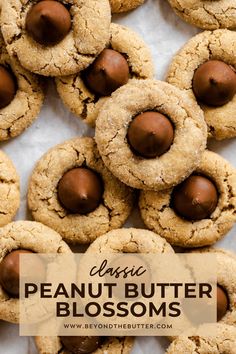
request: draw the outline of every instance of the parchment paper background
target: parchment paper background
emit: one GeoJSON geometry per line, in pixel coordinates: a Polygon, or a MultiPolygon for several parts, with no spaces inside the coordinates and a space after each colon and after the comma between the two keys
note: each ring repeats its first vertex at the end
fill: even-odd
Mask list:
{"type": "MultiPolygon", "coordinates": [[[[6,143],[1,144],[1,148],[11,157],[21,177],[21,206],[16,219],[29,219],[30,216],[27,211],[26,204],[27,183],[30,175],[37,160],[50,148],[55,145],[73,137],[85,135],[93,136],[93,131],[83,124],[80,119],[72,115],[63,105],[58,96],[52,83],[50,83],[44,106],[36,122],[25,132],[19,137],[6,143]]],[[[199,31],[199,30],[185,23],[176,16],[169,5],[166,0],[147,0],[145,4],[132,12],[126,14],[113,17],[113,21],[129,26],[138,32],[145,40],[151,48],[155,63],[156,77],[158,79],[163,80],[168,66],[173,56],[185,42],[199,31]]],[[[18,326],[0,322],[0,354],[36,354],[37,352],[32,338],[23,338],[18,336],[18,326]]],[[[169,341],[165,338],[137,338],[132,354],[160,354],[164,353],[169,341]]],[[[226,158],[236,167],[236,140],[229,140],[224,142],[217,142],[213,141],[209,142],[209,149],[213,150],[226,158]]],[[[236,251],[236,226],[227,236],[224,240],[218,243],[217,246],[224,247],[236,251]]],[[[139,218],[138,212],[135,210],[127,225],[137,227],[144,227],[139,218]]]]}

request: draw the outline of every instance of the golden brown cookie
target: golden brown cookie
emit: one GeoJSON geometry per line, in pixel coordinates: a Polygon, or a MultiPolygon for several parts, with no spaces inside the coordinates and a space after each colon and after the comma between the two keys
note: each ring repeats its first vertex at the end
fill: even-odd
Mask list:
{"type": "MultiPolygon", "coordinates": [[[[132,350],[134,339],[130,337],[108,337],[105,342],[101,345],[102,346],[93,352],[93,354],[129,354],[132,350]]],[[[39,354],[58,354],[59,352],[62,354],[69,354],[70,352],[64,348],[61,342],[59,337],[36,337],[35,340],[36,344],[39,354]]]]}
{"type": "Polygon", "coordinates": [[[197,353],[206,354],[219,354],[224,353],[231,354],[235,354],[236,342],[236,327],[230,326],[223,324],[206,324],[199,327],[196,335],[192,335],[188,336],[188,332],[184,333],[172,342],[165,354],[199,354],[197,353]],[[209,331],[216,334],[209,337],[209,331]],[[198,335],[200,331],[201,335],[198,335]]]}
{"type": "Polygon", "coordinates": [[[32,212],[34,219],[43,223],[54,229],[61,234],[64,240],[74,243],[89,243],[95,240],[99,236],[112,229],[117,228],[122,226],[128,217],[133,207],[133,191],[117,180],[105,167],[99,154],[94,139],[85,137],[83,138],[76,138],[65,142],[49,150],[40,160],[37,164],[34,170],[30,181],[28,193],[28,200],[29,208],[32,212]],[[58,198],[58,185],[63,176],[73,169],[82,167],[86,168],[98,174],[102,180],[104,186],[104,190],[101,201],[95,210],[89,213],[80,214],[76,212],[72,213],[61,204],[58,198]]]}
{"type": "MultiPolygon", "coordinates": [[[[173,86],[161,81],[146,80],[144,81],[136,81],[128,84],[117,90],[107,101],[102,108],[97,118],[95,138],[98,145],[99,151],[105,164],[116,177],[120,179],[123,183],[138,189],[148,189],[161,190],[169,188],[177,184],[190,174],[199,164],[202,154],[206,146],[206,126],[202,112],[196,104],[183,92],[173,86]],[[151,111],[161,113],[167,121],[173,131],[173,140],[170,144],[169,148],[159,156],[151,158],[145,158],[135,152],[130,143],[127,137],[130,125],[140,113],[151,111]],[[181,161],[181,163],[176,164],[176,161],[181,161]]],[[[140,137],[139,147],[146,146],[146,141],[152,145],[153,139],[153,133],[151,130],[142,136],[142,126],[139,133],[134,135],[134,139],[140,137]]],[[[165,140],[165,137],[159,141],[165,140]]]]}
{"type": "MultiPolygon", "coordinates": [[[[210,60],[218,60],[230,65],[236,70],[236,60],[235,55],[231,54],[236,51],[236,33],[229,30],[216,30],[211,32],[207,31],[200,33],[188,41],[185,45],[175,56],[169,68],[167,76],[167,81],[172,84],[187,92],[191,98],[195,99],[193,88],[193,78],[196,71],[200,66],[210,60]]],[[[236,125],[234,117],[234,113],[236,108],[236,94],[228,103],[219,106],[211,106],[201,103],[200,104],[203,110],[208,127],[208,132],[209,136],[220,140],[234,137],[236,134],[236,125]]],[[[210,1],[218,4],[221,1],[210,1]]]]}
{"type": "Polygon", "coordinates": [[[145,0],[108,0],[110,1],[111,9],[112,13],[117,13],[126,12],[131,10],[139,6],[144,3],[145,0]]]}
{"type": "Polygon", "coordinates": [[[19,207],[20,203],[20,183],[18,174],[12,162],[4,152],[0,151],[0,163],[1,167],[0,172],[0,226],[3,226],[10,222],[11,222],[17,211],[19,207]]]}
{"type": "Polygon", "coordinates": [[[113,230],[103,235],[98,238],[91,244],[86,252],[90,254],[103,253],[155,253],[173,253],[174,251],[168,242],[155,233],[148,230],[132,228],[126,228],[120,229],[113,230]]]}
{"type": "Polygon", "coordinates": [[[231,325],[236,326],[236,275],[235,277],[236,271],[236,255],[229,251],[221,249],[209,248],[200,248],[202,249],[197,249],[192,252],[198,252],[203,253],[207,252],[214,253],[217,259],[217,284],[224,290],[227,295],[229,305],[226,314],[220,319],[220,323],[223,323],[227,325],[231,325]]]}
{"type": "MultiPolygon", "coordinates": [[[[209,217],[198,220],[188,220],[179,215],[173,207],[173,188],[163,191],[158,192],[146,191],[141,192],[139,204],[142,218],[148,228],[158,233],[173,245],[185,247],[200,247],[214,244],[225,235],[233,226],[236,220],[236,171],[227,161],[220,156],[207,150],[203,155],[201,163],[194,172],[194,174],[208,177],[215,185],[218,192],[218,201],[215,209],[209,217]]],[[[196,198],[196,206],[199,200],[196,198]]]]}
{"type": "MultiPolygon", "coordinates": [[[[18,58],[22,66],[35,73],[46,76],[52,76],[71,75],[87,67],[104,48],[109,38],[110,14],[109,0],[83,0],[79,2],[76,0],[59,0],[60,4],[65,5],[71,19],[71,27],[67,35],[60,41],[53,45],[48,45],[42,44],[37,41],[30,35],[26,25],[27,16],[32,7],[36,3],[32,0],[27,0],[23,2],[19,0],[11,0],[3,2],[1,19],[2,25],[2,30],[9,54],[18,58]]],[[[44,43],[51,35],[50,31],[42,36],[44,43]]],[[[37,22],[34,24],[36,34],[40,29],[37,22]]],[[[51,16],[55,15],[52,12],[51,16]]]]}
{"type": "MultiPolygon", "coordinates": [[[[153,62],[150,50],[141,38],[133,31],[127,27],[112,23],[110,30],[110,41],[107,47],[116,51],[124,56],[128,62],[130,74],[130,79],[142,79],[153,78],[154,72],[153,62]]],[[[56,82],[57,90],[65,105],[76,115],[82,118],[86,122],[95,126],[95,122],[100,109],[107,100],[107,96],[100,97],[91,91],[86,85],[83,78],[83,73],[78,73],[78,74],[65,77],[60,77],[56,78],[56,82]]]]}
{"type": "Polygon", "coordinates": [[[233,29],[236,28],[236,0],[168,0],[173,9],[177,15],[183,19],[183,20],[200,28],[212,30],[212,29],[225,28],[229,28],[233,29]]]}
{"type": "Polygon", "coordinates": [[[6,82],[7,79],[2,71],[2,67],[9,72],[14,82],[14,92],[10,98],[0,110],[0,141],[7,140],[17,136],[23,132],[27,127],[31,125],[38,115],[44,100],[43,84],[42,79],[23,68],[15,57],[10,58],[8,54],[1,33],[0,36],[0,76],[3,83],[3,89],[13,91],[13,88],[9,87],[11,81],[6,82]]]}
{"type": "MultiPolygon", "coordinates": [[[[19,221],[8,224],[0,229],[0,262],[2,262],[4,258],[13,251],[19,249],[28,250],[37,253],[70,253],[71,251],[58,233],[40,223],[28,221],[19,221]]],[[[6,321],[14,323],[19,323],[19,302],[18,298],[15,298],[10,295],[0,285],[0,319],[6,321]]]]}

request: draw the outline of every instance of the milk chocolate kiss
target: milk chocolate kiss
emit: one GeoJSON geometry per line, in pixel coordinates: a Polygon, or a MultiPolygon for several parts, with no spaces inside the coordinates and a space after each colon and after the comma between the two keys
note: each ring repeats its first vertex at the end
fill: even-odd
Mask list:
{"type": "Polygon", "coordinates": [[[212,106],[221,106],[231,101],[236,93],[236,74],[233,68],[221,61],[215,60],[209,60],[200,66],[195,72],[193,79],[193,90],[196,97],[199,101],[207,105],[212,106]]]}
{"type": "Polygon", "coordinates": [[[218,285],[217,288],[217,321],[219,321],[224,317],[227,312],[229,307],[229,303],[228,296],[226,292],[223,288],[218,285]]]}
{"type": "MultiPolygon", "coordinates": [[[[19,297],[19,286],[20,264],[20,259],[19,255],[24,253],[25,254],[33,254],[33,252],[27,250],[19,249],[13,251],[6,255],[0,264],[0,283],[4,290],[10,295],[14,297],[19,297]]],[[[39,257],[34,257],[31,269],[33,268],[35,272],[35,276],[34,280],[36,281],[44,278],[45,274],[45,269],[44,265],[42,261],[39,257]]]]}
{"type": "Polygon", "coordinates": [[[61,203],[66,209],[72,213],[87,214],[93,211],[98,207],[102,200],[103,192],[103,184],[101,179],[98,174],[91,170],[87,168],[75,168],[65,173],[59,182],[58,187],[58,197],[61,203]]]}
{"type": "Polygon", "coordinates": [[[141,156],[145,158],[154,158],[163,154],[168,150],[173,142],[174,136],[174,129],[170,121],[167,117],[160,113],[152,111],[148,111],[140,114],[133,119],[128,129],[127,138],[130,145],[132,149],[136,154],[141,156]]]}
{"type": "Polygon", "coordinates": [[[108,96],[117,89],[127,83],[129,79],[129,68],[127,60],[125,59],[123,55],[116,51],[111,49],[104,49],[101,53],[89,68],[84,71],[84,80],[87,87],[93,92],[101,96],[108,96]]]}
{"type": "Polygon", "coordinates": [[[174,188],[172,195],[172,204],[174,209],[179,215],[188,220],[200,220],[204,219],[209,218],[216,208],[218,201],[218,193],[216,188],[214,184],[211,180],[206,177],[198,175],[192,175],[179,185],[174,188]]]}
{"type": "Polygon", "coordinates": [[[81,337],[77,336],[67,336],[63,337],[63,335],[60,339],[64,347],[68,350],[73,354],[88,354],[92,353],[97,349],[98,349],[101,344],[101,337],[95,337],[97,336],[92,337],[88,336],[81,337]]]}
{"type": "Polygon", "coordinates": [[[26,20],[26,30],[31,37],[37,42],[42,45],[47,46],[54,45],[62,41],[69,32],[71,28],[71,19],[70,14],[66,7],[61,3],[57,1],[49,0],[43,0],[32,6],[27,15],[26,20]]]}
{"type": "Polygon", "coordinates": [[[0,66],[0,109],[1,109],[9,105],[14,98],[16,93],[17,88],[16,85],[16,81],[12,73],[5,67],[1,65],[0,66]]]}

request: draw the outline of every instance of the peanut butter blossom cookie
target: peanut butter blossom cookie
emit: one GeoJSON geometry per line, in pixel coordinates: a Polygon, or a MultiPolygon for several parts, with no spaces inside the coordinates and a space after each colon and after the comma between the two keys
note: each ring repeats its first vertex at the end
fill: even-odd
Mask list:
{"type": "Polygon", "coordinates": [[[236,0],[168,0],[170,4],[178,16],[180,16],[183,20],[200,28],[207,29],[211,30],[221,28],[228,28],[232,29],[236,28],[236,0]]]}
{"type": "Polygon", "coordinates": [[[197,330],[194,336],[192,332],[189,337],[187,332],[175,339],[169,347],[166,352],[166,354],[195,354],[199,353],[204,354],[219,354],[224,353],[231,354],[235,354],[236,342],[236,328],[232,326],[227,325],[217,323],[219,324],[206,324],[201,326],[197,330]],[[201,335],[198,334],[201,333],[201,335]]]}
{"type": "Polygon", "coordinates": [[[143,79],[152,78],[154,74],[154,68],[150,50],[139,36],[129,28],[116,24],[112,24],[110,30],[110,39],[109,46],[103,50],[93,63],[84,71],[75,75],[64,77],[58,77],[56,80],[57,89],[60,96],[68,108],[75,114],[79,116],[89,124],[94,125],[99,111],[104,103],[111,94],[120,87],[126,84],[129,80],[136,79],[143,79]]]}
{"type": "Polygon", "coordinates": [[[192,252],[202,252],[200,253],[210,252],[215,254],[217,259],[217,321],[220,321],[222,323],[236,326],[236,270],[236,255],[228,251],[222,249],[204,248],[195,250],[192,252]]]}
{"type": "Polygon", "coordinates": [[[20,201],[20,184],[19,177],[15,168],[13,164],[6,154],[0,151],[0,163],[1,167],[0,172],[0,226],[4,226],[12,220],[16,213],[19,207],[20,201]]]}
{"type": "Polygon", "coordinates": [[[111,9],[112,13],[117,13],[126,12],[135,8],[139,6],[144,3],[145,0],[108,0],[110,1],[111,9]]]}
{"type": "Polygon", "coordinates": [[[39,354],[59,354],[57,353],[66,354],[105,354],[103,353],[112,354],[130,354],[133,346],[134,339],[130,337],[93,337],[89,336],[85,337],[72,337],[68,336],[66,337],[36,337],[35,340],[36,344],[39,354]]]}
{"type": "Polygon", "coordinates": [[[132,209],[133,203],[133,191],[117,180],[105,167],[99,154],[95,143],[92,138],[76,138],[59,145],[53,148],[43,156],[36,166],[31,178],[28,195],[28,204],[35,220],[39,221],[49,226],[59,232],[66,241],[76,243],[89,243],[93,241],[102,234],[112,229],[117,228],[122,226],[128,217],[132,209]]]}
{"type": "MultiPolygon", "coordinates": [[[[235,118],[236,102],[236,58],[234,54],[236,50],[236,33],[228,30],[218,30],[211,32],[207,31],[199,34],[191,39],[177,54],[174,58],[170,66],[167,78],[168,82],[187,92],[191,98],[196,99],[203,110],[208,127],[209,136],[219,140],[234,137],[236,136],[236,122],[235,118]]],[[[221,1],[210,1],[218,4],[221,1]]]]}
{"type": "Polygon", "coordinates": [[[24,67],[29,70],[36,73],[47,76],[70,75],[86,68],[104,48],[109,38],[110,14],[109,0],[84,0],[80,1],[74,0],[63,0],[58,1],[44,0],[36,2],[32,0],[27,0],[23,2],[19,0],[3,1],[2,12],[2,29],[4,38],[7,44],[7,50],[11,56],[16,56],[24,67]]]}
{"type": "Polygon", "coordinates": [[[186,247],[200,247],[213,244],[224,236],[233,226],[236,219],[236,171],[228,162],[218,155],[209,151],[205,151],[200,164],[192,174],[180,184],[173,188],[155,193],[151,191],[145,191],[141,192],[139,204],[143,220],[147,226],[168,240],[171,244],[186,247]]]}
{"type": "MultiPolygon", "coordinates": [[[[6,321],[14,323],[19,323],[19,255],[23,253],[71,253],[70,249],[62,239],[60,235],[53,230],[37,222],[25,221],[18,221],[9,224],[0,229],[0,319],[6,321]]],[[[44,275],[45,270],[44,263],[39,258],[34,261],[35,274],[36,280],[40,281],[44,275]]]]}
{"type": "Polygon", "coordinates": [[[174,253],[174,251],[169,243],[164,239],[155,233],[151,231],[142,229],[130,228],[119,229],[113,230],[101,236],[94,241],[89,247],[86,252],[90,254],[103,253],[107,254],[112,253],[164,253],[174,253]]]}
{"type": "Polygon", "coordinates": [[[0,122],[0,141],[7,140],[17,136],[23,132],[36,118],[42,105],[44,97],[42,82],[37,76],[29,72],[23,68],[15,57],[11,58],[8,54],[1,34],[0,32],[0,113],[1,117],[0,122]]]}
{"type": "Polygon", "coordinates": [[[137,80],[117,90],[101,109],[96,122],[96,139],[100,153],[105,164],[117,178],[128,185],[140,189],[146,189],[163,190],[177,184],[190,174],[197,167],[206,146],[206,139],[207,131],[202,111],[186,94],[173,86],[163,82],[151,80],[137,81],[137,80]],[[182,162],[176,165],[176,161],[182,162]]]}

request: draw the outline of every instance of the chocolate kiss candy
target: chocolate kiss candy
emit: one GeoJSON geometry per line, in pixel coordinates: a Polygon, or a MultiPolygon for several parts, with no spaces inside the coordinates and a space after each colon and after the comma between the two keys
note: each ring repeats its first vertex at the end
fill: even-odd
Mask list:
{"type": "MultiPolygon", "coordinates": [[[[0,283],[4,290],[10,295],[14,297],[19,297],[19,283],[20,271],[19,267],[20,259],[19,254],[33,254],[33,252],[27,250],[19,249],[20,250],[15,250],[6,255],[0,264],[0,283]]],[[[45,275],[45,267],[43,261],[39,257],[35,258],[29,262],[30,269],[34,269],[35,274],[34,279],[36,281],[40,281],[45,275]]],[[[29,271],[31,276],[32,277],[30,270],[29,271]]]]}
{"type": "Polygon", "coordinates": [[[175,187],[172,196],[172,202],[174,210],[182,217],[188,220],[200,220],[204,219],[209,218],[216,208],[218,201],[218,193],[216,188],[212,181],[206,177],[198,175],[192,175],[179,185],[175,187]]]}
{"type": "Polygon", "coordinates": [[[9,105],[12,100],[14,99],[16,92],[17,88],[16,87],[15,79],[12,73],[5,68],[4,66],[0,65],[0,109],[5,107],[9,105]]]}
{"type": "Polygon", "coordinates": [[[57,1],[43,0],[32,6],[27,15],[26,20],[26,30],[31,37],[37,42],[42,45],[47,46],[54,45],[58,43],[64,39],[69,32],[71,28],[71,19],[70,14],[66,7],[61,3],[57,1]]]}
{"type": "Polygon", "coordinates": [[[145,158],[154,158],[163,154],[168,150],[173,142],[174,136],[174,130],[172,125],[170,121],[167,117],[160,113],[152,111],[148,111],[139,115],[134,118],[129,127],[127,137],[129,143],[132,149],[136,154],[141,156],[145,158]]]}
{"type": "Polygon", "coordinates": [[[92,337],[88,336],[81,337],[77,336],[64,336],[60,337],[62,343],[64,347],[72,353],[75,354],[88,354],[92,353],[97,349],[98,349],[101,344],[101,338],[96,336],[92,337]]]}
{"type": "Polygon", "coordinates": [[[103,184],[101,179],[96,173],[91,170],[87,168],[75,168],[65,173],[61,179],[58,185],[58,196],[61,203],[67,210],[73,213],[83,214],[87,214],[93,211],[98,207],[102,200],[103,192],[103,184]]]}
{"type": "Polygon", "coordinates": [[[222,287],[218,286],[217,287],[217,321],[219,321],[224,317],[227,312],[229,307],[229,303],[227,294],[225,290],[222,287]]]}
{"type": "Polygon", "coordinates": [[[101,53],[89,68],[84,71],[84,77],[85,83],[90,90],[96,94],[103,96],[108,96],[117,89],[127,83],[129,79],[129,67],[127,61],[123,55],[116,51],[111,49],[104,49],[101,53]]]}
{"type": "Polygon", "coordinates": [[[234,70],[230,66],[225,63],[221,61],[215,60],[209,60],[200,66],[195,72],[193,79],[193,90],[196,97],[199,101],[207,105],[212,106],[221,106],[231,101],[236,93],[236,74],[234,70]]]}

